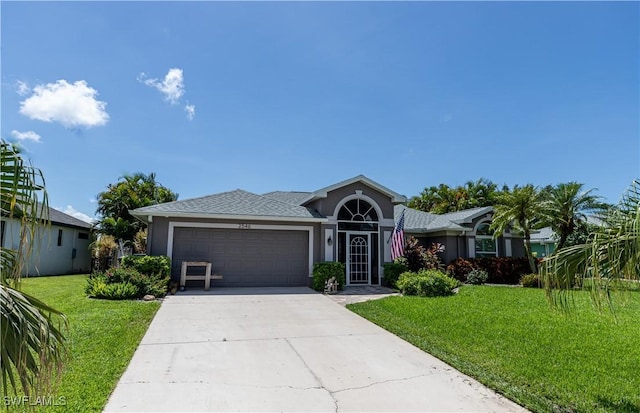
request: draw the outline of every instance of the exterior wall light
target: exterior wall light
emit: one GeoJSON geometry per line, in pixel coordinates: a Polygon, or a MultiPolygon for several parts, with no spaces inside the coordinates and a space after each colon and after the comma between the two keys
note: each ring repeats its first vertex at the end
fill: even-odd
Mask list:
{"type": "Polygon", "coordinates": [[[332,238],[330,235],[329,238],[327,240],[327,244],[328,246],[332,246],[333,242],[332,238]]]}

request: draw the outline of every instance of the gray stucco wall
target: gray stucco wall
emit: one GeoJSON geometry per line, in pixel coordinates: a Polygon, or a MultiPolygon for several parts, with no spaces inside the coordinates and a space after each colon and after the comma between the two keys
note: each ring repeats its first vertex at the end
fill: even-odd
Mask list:
{"type": "Polygon", "coordinates": [[[324,216],[333,216],[335,209],[340,202],[347,196],[354,195],[356,190],[361,190],[363,195],[367,196],[374,200],[382,210],[383,216],[378,219],[388,218],[386,219],[393,219],[393,205],[389,197],[366,185],[360,182],[358,182],[335,190],[328,193],[326,198],[320,199],[312,202],[307,205],[309,207],[315,209],[324,216]]]}

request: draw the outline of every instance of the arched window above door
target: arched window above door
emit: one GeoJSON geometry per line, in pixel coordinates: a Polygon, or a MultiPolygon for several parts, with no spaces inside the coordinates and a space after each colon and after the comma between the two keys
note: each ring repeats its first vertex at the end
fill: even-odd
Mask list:
{"type": "Polygon", "coordinates": [[[345,202],[338,212],[338,230],[345,230],[368,231],[377,231],[378,227],[378,215],[374,207],[368,202],[359,198],[355,198],[345,202]]]}

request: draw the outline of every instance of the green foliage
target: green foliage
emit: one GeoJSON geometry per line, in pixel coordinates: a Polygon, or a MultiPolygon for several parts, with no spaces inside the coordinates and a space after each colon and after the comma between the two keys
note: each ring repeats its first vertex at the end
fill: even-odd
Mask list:
{"type": "Polygon", "coordinates": [[[560,312],[550,310],[541,289],[465,286],[453,297],[426,299],[415,297],[391,297],[346,306],[351,310],[397,335],[466,374],[471,376],[533,412],[597,413],[612,412],[640,412],[640,391],[638,321],[640,317],[640,292],[613,293],[616,310],[615,318],[594,308],[587,292],[577,291],[572,295],[577,316],[569,317],[560,312]]]}
{"type": "Polygon", "coordinates": [[[520,280],[520,284],[524,287],[531,288],[541,288],[542,286],[542,280],[540,275],[538,274],[530,273],[532,274],[526,274],[522,276],[520,280]]]}
{"type": "Polygon", "coordinates": [[[97,272],[90,275],[87,280],[87,285],[85,291],[90,297],[112,299],[128,299],[141,298],[145,295],[149,294],[158,297],[162,297],[166,295],[169,281],[169,276],[158,272],[146,274],[141,272],[134,268],[124,266],[120,268],[113,268],[103,272],[97,272]]]}
{"type": "Polygon", "coordinates": [[[344,263],[336,262],[316,262],[313,267],[313,283],[312,287],[317,291],[323,291],[325,286],[326,281],[333,277],[338,281],[339,287],[340,290],[346,283],[346,267],[344,263]]]}
{"type": "Polygon", "coordinates": [[[586,191],[582,190],[584,185],[576,182],[559,183],[554,187],[549,187],[545,189],[546,200],[544,204],[544,213],[547,223],[559,237],[558,244],[556,250],[559,250],[566,246],[569,238],[573,233],[581,227],[586,227],[586,212],[598,212],[604,210],[605,205],[600,201],[601,197],[592,195],[593,189],[586,191]]]}
{"type": "Polygon", "coordinates": [[[133,268],[145,275],[151,275],[158,274],[162,276],[170,276],[171,268],[171,261],[169,257],[165,256],[150,256],[146,255],[142,256],[128,255],[130,256],[124,256],[121,261],[121,265],[126,268],[133,268]]]}
{"type": "Polygon", "coordinates": [[[454,290],[459,284],[456,280],[437,270],[422,270],[416,273],[409,271],[401,274],[397,282],[397,285],[404,295],[416,295],[424,297],[431,297],[452,295],[454,290]]]}
{"type": "Polygon", "coordinates": [[[408,204],[409,207],[427,212],[439,214],[460,211],[466,209],[494,205],[496,196],[499,192],[495,183],[483,178],[481,178],[476,181],[468,181],[463,186],[451,187],[445,184],[441,184],[438,186],[432,186],[424,189],[419,196],[412,197],[408,204]]]}
{"type": "Polygon", "coordinates": [[[552,303],[568,309],[571,304],[567,292],[572,291],[577,277],[579,285],[581,279],[590,279],[592,299],[599,308],[605,303],[611,305],[609,290],[604,287],[614,279],[640,281],[640,179],[636,179],[616,207],[608,209],[602,217],[603,225],[595,228],[585,244],[563,248],[545,259],[542,271],[546,293],[552,303]]]}
{"type": "Polygon", "coordinates": [[[419,240],[412,236],[406,240],[404,248],[404,258],[409,271],[417,272],[423,269],[442,269],[443,265],[437,253],[444,251],[444,247],[440,244],[432,244],[431,248],[427,249],[423,246],[419,244],[419,240]]]}
{"type": "Polygon", "coordinates": [[[459,258],[451,262],[447,268],[447,273],[452,277],[463,282],[467,282],[467,274],[474,270],[482,270],[487,272],[488,276],[486,282],[497,284],[510,284],[515,285],[519,283],[520,277],[524,274],[530,273],[530,265],[527,258],[502,257],[482,257],[484,258],[467,259],[459,258]]]}
{"type": "Polygon", "coordinates": [[[130,215],[129,210],[177,200],[178,195],[155,181],[155,172],[148,175],[141,173],[130,175],[125,175],[115,184],[109,184],[106,191],[99,193],[97,197],[98,201],[97,213],[103,217],[97,226],[101,233],[112,235],[117,239],[122,239],[126,241],[133,241],[135,234],[144,229],[145,224],[137,220],[130,215]]]}
{"type": "Polygon", "coordinates": [[[393,262],[389,263],[383,263],[384,275],[383,280],[385,286],[393,288],[397,288],[397,281],[400,275],[404,272],[408,271],[408,267],[404,263],[400,262],[393,262]]]}
{"type": "Polygon", "coordinates": [[[0,378],[2,394],[7,396],[10,390],[15,393],[22,392],[27,395],[46,391],[61,371],[67,350],[65,333],[68,326],[66,317],[59,311],[21,290],[21,275],[24,263],[28,262],[33,253],[39,253],[39,243],[33,240],[42,240],[42,231],[49,227],[48,205],[46,188],[42,172],[23,159],[17,148],[2,139],[0,143],[1,158],[0,177],[0,203],[2,219],[12,218],[19,222],[19,233],[9,245],[0,245],[0,325],[1,329],[0,346],[0,378]]]}
{"type": "Polygon", "coordinates": [[[487,282],[488,277],[488,273],[485,271],[481,269],[472,269],[466,276],[466,282],[467,284],[478,285],[485,284],[483,283],[487,282]]]}

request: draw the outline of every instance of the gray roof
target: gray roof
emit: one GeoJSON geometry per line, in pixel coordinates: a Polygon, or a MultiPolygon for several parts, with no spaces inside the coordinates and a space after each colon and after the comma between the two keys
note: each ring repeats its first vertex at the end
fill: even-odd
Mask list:
{"type": "Polygon", "coordinates": [[[86,229],[91,229],[91,224],[64,213],[53,208],[49,207],[49,219],[52,224],[59,224],[65,226],[76,227],[86,229]]]}
{"type": "Polygon", "coordinates": [[[400,217],[404,209],[405,215],[404,230],[409,233],[414,232],[431,232],[448,230],[457,231],[468,231],[473,229],[463,224],[470,224],[476,218],[482,215],[492,212],[492,207],[479,207],[451,213],[443,214],[434,214],[410,208],[403,205],[397,205],[394,209],[394,217],[397,222],[400,217]]]}
{"type": "Polygon", "coordinates": [[[532,242],[555,242],[555,234],[551,227],[546,227],[536,230],[531,233],[530,238],[532,242]]]}
{"type": "Polygon", "coordinates": [[[277,200],[283,202],[289,203],[295,205],[301,205],[303,201],[307,199],[311,194],[310,192],[283,191],[274,191],[267,193],[263,194],[263,196],[277,200]]]}
{"type": "Polygon", "coordinates": [[[159,204],[140,208],[130,211],[132,215],[144,219],[148,215],[157,215],[168,214],[174,216],[197,216],[202,217],[213,216],[220,217],[225,215],[230,217],[237,216],[310,219],[322,218],[316,211],[300,206],[278,200],[271,197],[260,195],[237,189],[237,190],[201,197],[159,204]]]}

